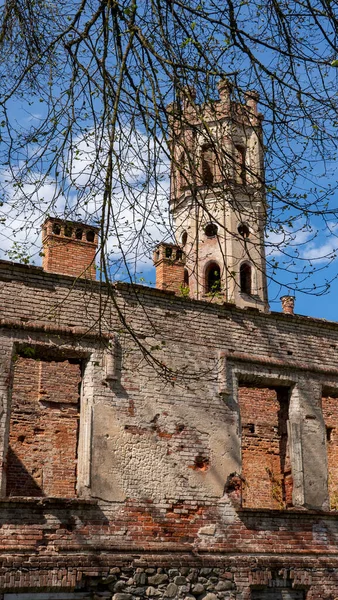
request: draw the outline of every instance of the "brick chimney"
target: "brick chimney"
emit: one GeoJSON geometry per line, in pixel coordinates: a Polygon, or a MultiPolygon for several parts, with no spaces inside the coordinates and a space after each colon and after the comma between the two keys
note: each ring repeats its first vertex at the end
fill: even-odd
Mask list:
{"type": "Polygon", "coordinates": [[[294,307],[295,299],[293,296],[285,295],[280,298],[281,299],[282,307],[282,311],[285,315],[286,314],[294,315],[294,307]]]}
{"type": "Polygon", "coordinates": [[[47,218],[42,227],[43,261],[43,269],[48,272],[67,275],[95,280],[96,276],[95,271],[95,259],[98,243],[98,228],[76,222],[64,221],[57,218],[47,218]]]}
{"type": "Polygon", "coordinates": [[[153,260],[156,270],[156,288],[176,292],[174,293],[179,293],[182,285],[184,284],[185,255],[180,246],[172,244],[160,243],[156,248],[153,255],[153,260]]]}

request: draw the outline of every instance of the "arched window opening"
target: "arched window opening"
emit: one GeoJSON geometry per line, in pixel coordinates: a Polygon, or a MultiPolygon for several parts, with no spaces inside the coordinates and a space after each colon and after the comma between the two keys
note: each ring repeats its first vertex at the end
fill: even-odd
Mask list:
{"type": "Polygon", "coordinates": [[[243,223],[240,223],[238,227],[238,231],[239,235],[245,239],[249,238],[250,234],[250,230],[247,224],[242,222],[243,223]]]}
{"type": "Polygon", "coordinates": [[[184,230],[182,233],[181,238],[181,242],[184,247],[186,245],[188,236],[187,231],[184,230]]]}
{"type": "Polygon", "coordinates": [[[213,147],[209,145],[202,146],[201,155],[202,179],[203,185],[212,185],[214,182],[215,157],[215,153],[213,147]]]}
{"type": "Polygon", "coordinates": [[[236,183],[242,184],[246,184],[246,151],[245,147],[236,144],[235,149],[235,175],[236,183]]]}
{"type": "Polygon", "coordinates": [[[184,269],[184,286],[188,287],[189,285],[189,274],[187,269],[184,269]]]}
{"type": "Polygon", "coordinates": [[[217,263],[211,263],[208,268],[206,272],[206,292],[214,294],[221,291],[221,277],[220,268],[217,263]]]}
{"type": "Polygon", "coordinates": [[[240,268],[240,289],[241,293],[244,293],[250,295],[252,294],[252,269],[249,263],[243,263],[240,268]]]}

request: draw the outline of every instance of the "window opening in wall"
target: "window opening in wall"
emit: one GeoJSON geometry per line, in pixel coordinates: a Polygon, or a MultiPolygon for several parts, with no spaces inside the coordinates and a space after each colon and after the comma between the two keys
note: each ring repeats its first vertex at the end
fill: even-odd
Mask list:
{"type": "Polygon", "coordinates": [[[214,262],[209,265],[206,271],[206,282],[205,280],[206,293],[217,293],[221,291],[221,279],[220,268],[218,264],[214,262]]]}
{"type": "Polygon", "coordinates": [[[333,427],[326,427],[326,438],[328,442],[331,442],[332,441],[332,437],[333,427]]]}
{"type": "Polygon", "coordinates": [[[210,238],[214,237],[217,235],[218,229],[217,225],[213,223],[209,223],[205,226],[204,231],[205,235],[210,238]]]}
{"type": "Polygon", "coordinates": [[[88,232],[87,230],[86,236],[86,240],[89,242],[94,242],[95,236],[95,234],[93,230],[89,230],[88,232]]]}
{"type": "Polygon", "coordinates": [[[289,408],[289,389],[285,387],[259,387],[240,381],[238,395],[242,426],[242,475],[244,482],[242,489],[242,507],[257,508],[282,509],[292,505],[292,479],[288,440],[287,427],[289,408]]]}
{"type": "Polygon", "coordinates": [[[243,263],[240,268],[240,292],[243,293],[250,295],[252,294],[252,270],[251,265],[247,263],[243,263]]]}
{"type": "Polygon", "coordinates": [[[82,240],[83,232],[83,230],[78,228],[75,232],[75,236],[77,240],[82,240]]]}
{"type": "Polygon", "coordinates": [[[73,231],[73,227],[69,225],[66,224],[64,228],[64,233],[65,237],[72,237],[73,231]]]}
{"type": "Polygon", "coordinates": [[[245,184],[246,180],[246,152],[245,147],[240,145],[235,145],[235,166],[236,182],[240,184],[245,184]]]}
{"type": "Polygon", "coordinates": [[[61,233],[61,228],[60,224],[56,223],[54,223],[52,227],[52,233],[56,235],[60,235],[61,233]]]}
{"type": "Polygon", "coordinates": [[[188,236],[187,231],[183,231],[181,238],[181,242],[184,247],[187,242],[187,240],[188,236]]]}
{"type": "Polygon", "coordinates": [[[247,224],[245,223],[240,223],[238,227],[238,231],[239,235],[245,239],[249,238],[250,234],[250,230],[247,224]]]}
{"type": "Polygon", "coordinates": [[[168,247],[166,247],[165,250],[165,257],[167,258],[171,258],[172,256],[172,248],[168,247]]]}
{"type": "Polygon", "coordinates": [[[338,510],[338,436],[336,435],[338,418],[338,403],[337,390],[327,390],[324,386],[322,397],[322,409],[324,421],[326,428],[326,433],[327,443],[326,447],[327,451],[328,471],[328,485],[330,506],[331,510],[338,510]]]}
{"type": "Polygon", "coordinates": [[[46,359],[33,348],[26,348],[18,353],[14,362],[11,411],[9,429],[9,441],[6,464],[6,496],[40,497],[45,496],[70,498],[76,496],[77,456],[77,446],[78,442],[81,375],[81,364],[79,359],[50,358],[46,359]]]}
{"type": "Polygon", "coordinates": [[[214,150],[211,145],[203,145],[201,151],[202,173],[202,183],[205,185],[212,185],[214,182],[214,177],[215,161],[216,159],[214,150]]]}
{"type": "Polygon", "coordinates": [[[187,288],[189,285],[189,274],[187,269],[184,269],[184,284],[187,288]]]}

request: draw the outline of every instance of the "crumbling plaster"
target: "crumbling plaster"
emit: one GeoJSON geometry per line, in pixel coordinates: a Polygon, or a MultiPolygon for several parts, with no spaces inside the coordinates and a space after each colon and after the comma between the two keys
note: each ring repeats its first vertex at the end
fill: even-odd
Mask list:
{"type": "Polygon", "coordinates": [[[98,319],[98,294],[101,288],[93,282],[80,282],[75,286],[70,278],[43,273],[38,269],[0,263],[0,277],[8,280],[8,286],[2,289],[3,310],[2,347],[2,452],[5,456],[10,406],[10,365],[18,343],[47,345],[66,355],[83,357],[83,363],[77,487],[80,496],[98,498],[111,502],[121,502],[128,498],[151,498],[154,503],[170,498],[210,501],[224,498],[224,488],[229,475],[241,472],[240,417],[237,399],[238,380],[267,385],[284,385],[290,388],[289,436],[294,483],[294,505],[322,509],[328,508],[325,428],[320,403],[322,386],[337,390],[338,370],[334,353],[326,350],[338,343],[338,326],[285,315],[265,315],[243,310],[181,299],[162,292],[120,285],[114,288],[115,299],[142,346],[157,360],[152,365],[120,322],[117,312],[108,300],[101,318],[106,337],[92,334],[98,319]],[[24,285],[25,289],[15,310],[15,319],[23,319],[21,329],[10,325],[14,316],[8,291],[14,293],[24,285]],[[60,335],[42,331],[54,328],[60,335]]]}

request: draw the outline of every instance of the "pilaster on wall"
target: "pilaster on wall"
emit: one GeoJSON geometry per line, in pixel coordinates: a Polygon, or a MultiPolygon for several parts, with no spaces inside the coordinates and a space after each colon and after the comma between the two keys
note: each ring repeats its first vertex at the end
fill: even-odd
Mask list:
{"type": "Polygon", "coordinates": [[[86,362],[84,367],[81,388],[80,415],[80,425],[78,451],[77,493],[81,497],[87,498],[90,497],[91,476],[91,458],[92,436],[93,403],[94,399],[94,382],[95,366],[100,358],[96,353],[92,353],[86,362]]]}
{"type": "Polygon", "coordinates": [[[293,389],[291,395],[289,419],[289,433],[291,456],[293,467],[293,478],[294,482],[293,495],[293,502],[295,506],[303,506],[308,508],[325,510],[329,509],[328,487],[328,470],[326,446],[326,430],[321,407],[322,383],[305,377],[300,377],[293,389]]]}
{"type": "MultiPolygon", "coordinates": [[[[0,465],[4,465],[8,446],[11,402],[12,380],[12,364],[14,349],[13,340],[6,336],[1,336],[0,341],[2,353],[2,359],[0,365],[0,465]]],[[[0,493],[1,497],[4,497],[6,493],[6,471],[4,468],[0,468],[0,493]]]]}

